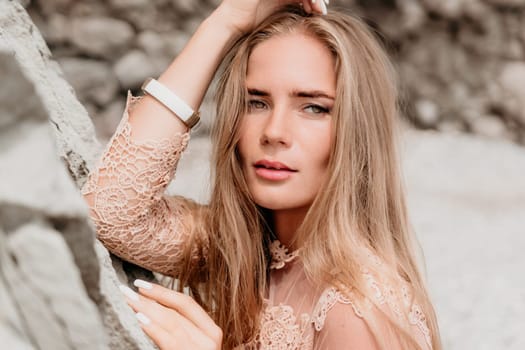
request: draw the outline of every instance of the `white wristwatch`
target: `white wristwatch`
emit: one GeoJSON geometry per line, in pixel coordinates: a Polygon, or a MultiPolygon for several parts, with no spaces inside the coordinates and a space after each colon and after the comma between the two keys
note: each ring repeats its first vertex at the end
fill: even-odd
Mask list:
{"type": "Polygon", "coordinates": [[[198,111],[195,111],[168,88],[153,78],[149,78],[142,84],[142,91],[146,93],[154,98],[170,110],[190,129],[194,127],[200,121],[200,115],[198,111]]]}

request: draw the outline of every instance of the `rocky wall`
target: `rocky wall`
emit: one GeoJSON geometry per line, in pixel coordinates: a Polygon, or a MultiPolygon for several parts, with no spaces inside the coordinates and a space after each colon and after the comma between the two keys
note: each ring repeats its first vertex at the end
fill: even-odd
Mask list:
{"type": "MultiPolygon", "coordinates": [[[[78,191],[101,150],[91,121],[85,109],[75,97],[73,89],[65,80],[57,64],[50,59],[51,54],[39,32],[17,1],[0,1],[0,74],[2,81],[0,92],[0,335],[2,349],[154,349],[153,345],[140,329],[131,310],[125,303],[117,287],[119,283],[128,283],[128,277],[119,259],[111,260],[107,251],[95,238],[95,233],[87,212],[87,207],[78,191]]],[[[129,273],[148,275],[137,268],[128,267],[129,273]]]]}
{"type": "MultiPolygon", "coordinates": [[[[521,0],[332,0],[330,7],[358,13],[378,29],[398,68],[403,109],[408,121],[417,128],[434,129],[446,132],[465,132],[525,144],[525,1],[521,0]]],[[[126,89],[137,91],[145,77],[159,75],[177,54],[200,22],[221,1],[217,0],[113,0],[106,1],[34,0],[28,2],[28,10],[79,97],[93,118],[101,139],[108,140],[120,118],[126,89]]],[[[203,115],[208,125],[214,111],[206,101],[203,115]]]]}

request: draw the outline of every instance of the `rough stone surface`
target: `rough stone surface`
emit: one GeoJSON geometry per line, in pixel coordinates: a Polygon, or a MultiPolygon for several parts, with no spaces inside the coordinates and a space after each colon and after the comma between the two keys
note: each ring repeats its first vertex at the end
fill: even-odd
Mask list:
{"type": "Polygon", "coordinates": [[[66,57],[59,60],[58,62],[64,73],[67,80],[73,87],[81,102],[87,103],[92,102],[99,106],[103,106],[113,101],[119,89],[119,82],[115,74],[107,62],[94,60],[70,57],[66,57]]]}
{"type": "Polygon", "coordinates": [[[0,289],[2,312],[0,331],[3,346],[14,349],[154,349],[153,344],[141,330],[131,310],[126,304],[117,287],[119,283],[127,283],[128,279],[141,274],[148,279],[152,277],[128,264],[126,270],[118,259],[111,259],[107,251],[95,239],[95,233],[87,214],[87,208],[77,188],[82,185],[100,152],[100,146],[96,139],[93,126],[85,110],[75,97],[73,89],[64,79],[58,65],[50,60],[50,53],[38,31],[17,1],[0,1],[0,70],[4,84],[0,89],[1,116],[0,130],[0,289]]]}
{"type": "MultiPolygon", "coordinates": [[[[1,235],[0,260],[0,277],[3,287],[2,294],[7,294],[15,310],[13,317],[18,318],[18,324],[14,329],[11,322],[4,326],[6,332],[15,334],[22,331],[20,339],[39,349],[105,349],[105,335],[96,305],[87,295],[88,291],[83,283],[90,283],[94,294],[99,275],[99,266],[93,255],[94,234],[86,219],[85,205],[79,196],[74,183],[59,160],[52,131],[43,104],[18,66],[13,55],[1,54],[0,65],[9,69],[4,77],[20,82],[24,81],[24,97],[31,109],[18,109],[12,123],[0,127],[0,231],[1,235]]],[[[9,96],[3,95],[0,105],[4,105],[9,96]]]]}
{"type": "Polygon", "coordinates": [[[111,18],[95,17],[81,17],[72,19],[71,28],[71,34],[70,39],[72,43],[82,50],[83,53],[96,57],[114,58],[119,56],[132,41],[134,34],[134,30],[127,22],[111,18]]]}
{"type": "Polygon", "coordinates": [[[139,50],[132,50],[116,62],[114,69],[122,87],[126,89],[135,89],[141,86],[146,78],[160,75],[163,70],[156,70],[153,63],[145,53],[139,50]]]}
{"type": "MultiPolygon", "coordinates": [[[[422,0],[371,1],[332,0],[328,9],[338,8],[361,15],[379,31],[386,47],[390,50],[400,73],[400,87],[405,100],[407,120],[420,129],[451,130],[472,133],[491,138],[496,134],[517,143],[525,144],[525,117],[523,103],[523,66],[525,62],[525,7],[522,0],[422,0]],[[499,119],[499,123],[486,121],[489,116],[499,119]]],[[[166,0],[151,2],[143,0],[122,0],[79,2],[68,0],[40,1],[30,3],[28,10],[61,62],[64,57],[100,60],[105,59],[120,79],[120,94],[110,95],[103,104],[87,91],[79,89],[80,101],[94,105],[92,118],[103,118],[106,107],[125,94],[127,89],[137,90],[145,74],[160,74],[180,51],[200,22],[221,1],[215,0],[185,1],[177,0],[166,0]]],[[[102,130],[103,126],[113,124],[95,122],[99,135],[111,135],[114,130],[102,130]]]]}
{"type": "Polygon", "coordinates": [[[525,124],[525,61],[519,62],[509,62],[503,67],[499,79],[502,89],[508,100],[506,106],[509,113],[515,115],[525,124]]]}

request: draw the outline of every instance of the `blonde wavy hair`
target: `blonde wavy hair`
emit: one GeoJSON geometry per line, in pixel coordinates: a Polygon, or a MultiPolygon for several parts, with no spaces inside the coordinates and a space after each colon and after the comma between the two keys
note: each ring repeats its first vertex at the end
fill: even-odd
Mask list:
{"type": "MultiPolygon", "coordinates": [[[[252,199],[244,177],[237,148],[240,122],[246,110],[246,91],[245,82],[248,60],[254,47],[274,36],[297,32],[310,35],[325,45],[335,57],[337,80],[335,105],[333,109],[334,141],[328,168],[329,177],[317,195],[296,235],[296,244],[301,247],[305,272],[313,281],[353,291],[363,299],[374,301],[361,276],[360,269],[363,263],[363,251],[370,251],[392,269],[379,272],[390,281],[401,280],[411,287],[413,299],[420,305],[431,333],[433,349],[441,349],[436,317],[416,261],[416,245],[408,221],[396,147],[397,92],[394,72],[384,50],[364,23],[354,16],[333,11],[326,16],[310,15],[297,6],[288,6],[269,17],[254,30],[237,41],[225,58],[217,90],[217,114],[213,131],[214,187],[209,205],[200,212],[201,219],[194,228],[196,237],[209,240],[205,269],[195,269],[194,262],[188,261],[185,275],[181,276],[182,285],[189,286],[197,300],[207,309],[224,332],[224,347],[229,349],[254,339],[263,307],[263,296],[269,273],[269,228],[271,224],[264,212],[252,199]]],[[[399,338],[404,349],[420,349],[406,327],[386,312],[381,312],[399,338]]],[[[381,347],[386,348],[378,326],[371,323],[370,327],[381,347]]]]}

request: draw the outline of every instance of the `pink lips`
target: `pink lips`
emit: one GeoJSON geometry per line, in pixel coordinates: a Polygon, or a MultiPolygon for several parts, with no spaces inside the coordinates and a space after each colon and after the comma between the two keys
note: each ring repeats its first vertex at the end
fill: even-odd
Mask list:
{"type": "Polygon", "coordinates": [[[275,181],[280,181],[285,180],[292,176],[298,170],[292,169],[285,164],[278,162],[266,160],[261,160],[254,163],[255,171],[256,175],[266,180],[275,181]]]}

